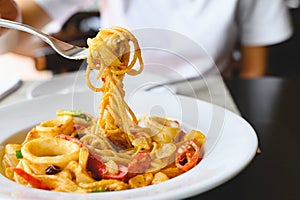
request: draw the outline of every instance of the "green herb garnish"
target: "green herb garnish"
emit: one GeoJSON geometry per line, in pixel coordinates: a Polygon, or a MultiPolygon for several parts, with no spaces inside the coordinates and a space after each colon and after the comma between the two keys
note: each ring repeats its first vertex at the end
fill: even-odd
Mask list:
{"type": "Polygon", "coordinates": [[[21,150],[16,150],[16,156],[18,159],[22,159],[23,157],[21,150]]]}
{"type": "Polygon", "coordinates": [[[92,193],[104,192],[108,192],[105,190],[93,190],[92,193]]]}
{"type": "Polygon", "coordinates": [[[83,119],[88,122],[91,121],[91,118],[82,112],[83,111],[77,110],[58,110],[57,112],[57,116],[69,115],[75,117],[77,117],[83,119]]]}

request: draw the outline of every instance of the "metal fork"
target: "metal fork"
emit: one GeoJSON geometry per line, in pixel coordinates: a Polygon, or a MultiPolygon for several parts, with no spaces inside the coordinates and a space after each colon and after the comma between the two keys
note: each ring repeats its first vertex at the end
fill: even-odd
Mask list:
{"type": "Polygon", "coordinates": [[[28,25],[17,22],[11,21],[10,20],[0,19],[0,27],[10,28],[29,33],[38,37],[48,44],[59,54],[64,57],[68,59],[79,60],[88,58],[87,57],[87,52],[88,52],[87,48],[77,46],[64,42],[44,33],[28,25]]]}

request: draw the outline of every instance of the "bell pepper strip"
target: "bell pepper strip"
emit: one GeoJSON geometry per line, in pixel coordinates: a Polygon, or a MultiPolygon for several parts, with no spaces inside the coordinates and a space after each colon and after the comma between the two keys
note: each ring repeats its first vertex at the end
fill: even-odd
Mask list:
{"type": "Polygon", "coordinates": [[[200,160],[201,155],[201,147],[197,140],[193,139],[187,141],[179,147],[176,153],[176,157],[175,164],[177,168],[183,171],[187,171],[194,167],[200,160]]]}
{"type": "Polygon", "coordinates": [[[50,188],[44,183],[40,180],[34,177],[20,168],[12,168],[13,171],[24,179],[34,188],[48,190],[50,190],[50,188]]]}
{"type": "Polygon", "coordinates": [[[64,139],[70,141],[71,141],[77,144],[82,148],[88,149],[89,153],[89,155],[87,165],[88,171],[89,169],[92,173],[94,179],[99,180],[104,178],[107,179],[115,179],[119,180],[123,179],[126,175],[128,171],[126,167],[121,165],[118,166],[118,172],[113,174],[110,174],[105,164],[101,161],[101,157],[96,154],[96,153],[89,149],[77,138],[70,136],[62,134],[58,135],[57,134],[56,138],[64,139]]]}
{"type": "Polygon", "coordinates": [[[139,151],[131,160],[129,164],[128,165],[128,172],[133,173],[144,173],[149,167],[151,163],[151,159],[150,154],[148,151],[139,151]]]}

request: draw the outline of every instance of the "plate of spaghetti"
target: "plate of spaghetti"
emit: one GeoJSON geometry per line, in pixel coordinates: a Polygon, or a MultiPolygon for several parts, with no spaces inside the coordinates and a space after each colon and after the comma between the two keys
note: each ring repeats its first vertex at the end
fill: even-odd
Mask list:
{"type": "Polygon", "coordinates": [[[256,134],[250,125],[240,117],[225,109],[209,103],[192,98],[166,93],[151,93],[138,91],[125,98],[124,75],[136,76],[143,71],[143,62],[138,43],[134,36],[124,28],[114,27],[109,29],[102,29],[95,38],[88,40],[89,52],[87,60],[88,64],[85,75],[87,85],[91,91],[52,95],[33,99],[2,107],[0,119],[1,133],[0,139],[1,149],[1,166],[0,185],[2,189],[0,197],[15,199],[75,199],[164,199],[185,198],[204,192],[225,182],[243,170],[251,161],[255,155],[257,147],[256,134]],[[92,70],[96,72],[94,79],[102,81],[100,85],[94,84],[91,77],[92,70]]]}

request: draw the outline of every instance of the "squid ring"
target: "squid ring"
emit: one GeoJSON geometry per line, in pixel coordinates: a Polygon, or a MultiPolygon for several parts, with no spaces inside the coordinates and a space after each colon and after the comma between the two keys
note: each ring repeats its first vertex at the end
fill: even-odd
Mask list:
{"type": "Polygon", "coordinates": [[[55,165],[64,168],[69,162],[73,160],[77,161],[79,157],[79,153],[80,149],[79,145],[70,141],[65,140],[57,138],[38,138],[40,139],[35,139],[25,144],[21,149],[22,154],[24,158],[29,162],[36,165],[46,165],[44,166],[55,165]]]}

